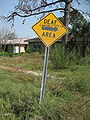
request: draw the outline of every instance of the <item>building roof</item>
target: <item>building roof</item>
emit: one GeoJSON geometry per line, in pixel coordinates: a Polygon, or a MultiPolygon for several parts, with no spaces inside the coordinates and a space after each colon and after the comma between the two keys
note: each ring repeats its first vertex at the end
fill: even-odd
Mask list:
{"type": "MultiPolygon", "coordinates": [[[[25,42],[26,42],[33,43],[31,42],[36,43],[40,43],[42,41],[38,38],[40,37],[35,37],[37,38],[31,38],[24,41],[25,42]]],[[[57,42],[61,42],[61,38],[60,40],[56,41],[57,42]]]]}
{"type": "Polygon", "coordinates": [[[36,42],[34,43],[41,42],[41,40],[37,37],[35,38],[31,38],[24,41],[25,42],[30,42],[28,43],[36,42]]]}
{"type": "Polygon", "coordinates": [[[13,44],[11,45],[20,44],[21,45],[28,44],[28,42],[23,42],[28,39],[23,39],[21,38],[19,39],[7,40],[6,44],[13,44]]]}

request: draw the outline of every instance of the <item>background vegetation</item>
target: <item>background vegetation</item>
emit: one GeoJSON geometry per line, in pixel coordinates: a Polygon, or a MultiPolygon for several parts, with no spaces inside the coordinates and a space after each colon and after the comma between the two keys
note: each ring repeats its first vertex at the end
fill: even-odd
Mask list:
{"type": "MultiPolygon", "coordinates": [[[[41,80],[41,76],[28,75],[23,73],[15,72],[9,70],[5,70],[0,68],[0,120],[89,120],[90,116],[89,117],[90,107],[90,56],[83,58],[86,59],[85,64],[82,62],[77,63],[73,57],[72,62],[65,62],[67,59],[64,49],[65,48],[59,47],[60,55],[59,53],[56,57],[58,62],[57,61],[57,66],[61,66],[62,67],[56,67],[56,64],[54,65],[55,58],[51,57],[57,53],[57,49],[55,49],[55,53],[51,54],[53,50],[51,50],[49,63],[48,70],[47,80],[46,85],[45,96],[44,100],[41,105],[40,103],[39,105],[39,99],[41,80]],[[65,65],[60,63],[60,62],[64,62],[65,64],[67,66],[62,66],[65,65]],[[61,59],[60,54],[62,57],[63,61],[61,59]]],[[[42,72],[43,65],[43,55],[41,55],[37,52],[36,54],[36,52],[32,54],[25,54],[13,55],[13,57],[5,56],[0,56],[0,65],[14,67],[29,70],[37,70],[37,72],[42,72]]]]}

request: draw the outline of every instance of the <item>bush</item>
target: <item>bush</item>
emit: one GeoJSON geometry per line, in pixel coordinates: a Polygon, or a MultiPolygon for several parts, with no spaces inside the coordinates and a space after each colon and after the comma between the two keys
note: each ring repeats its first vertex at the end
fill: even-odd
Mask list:
{"type": "Polygon", "coordinates": [[[75,49],[70,52],[68,50],[66,51],[67,55],[66,57],[68,64],[67,62],[68,66],[73,65],[77,65],[82,64],[83,59],[80,54],[81,53],[77,52],[75,49]]]}
{"type": "Polygon", "coordinates": [[[40,50],[37,48],[30,48],[29,45],[26,49],[26,52],[29,53],[36,52],[40,50]]]}
{"type": "Polygon", "coordinates": [[[0,52],[0,56],[6,56],[13,57],[13,53],[11,52],[0,52]]]}
{"type": "Polygon", "coordinates": [[[16,56],[20,56],[26,54],[26,53],[21,52],[23,53],[18,53],[6,52],[0,52],[0,56],[7,56],[11,57],[16,56]]]}
{"type": "Polygon", "coordinates": [[[54,68],[57,69],[62,69],[67,68],[67,62],[66,58],[65,49],[63,46],[56,46],[56,47],[52,49],[50,57],[51,60],[54,68]]]}
{"type": "Polygon", "coordinates": [[[85,58],[83,58],[80,54],[80,53],[75,50],[72,50],[71,52],[67,49],[65,49],[65,47],[60,45],[58,46],[54,46],[56,47],[51,50],[50,58],[53,65],[53,68],[58,69],[63,69],[67,68],[72,65],[74,65],[85,64],[83,63],[85,58]]]}
{"type": "Polygon", "coordinates": [[[76,81],[74,84],[74,82],[68,83],[67,88],[69,91],[74,91],[75,92],[76,91],[84,94],[88,94],[90,89],[89,88],[88,82],[84,80],[80,80],[76,81]]]}
{"type": "Polygon", "coordinates": [[[0,56],[8,56],[8,52],[0,52],[0,56]]]}
{"type": "Polygon", "coordinates": [[[32,48],[28,47],[26,49],[27,54],[28,53],[29,53],[33,52],[32,48]]]}

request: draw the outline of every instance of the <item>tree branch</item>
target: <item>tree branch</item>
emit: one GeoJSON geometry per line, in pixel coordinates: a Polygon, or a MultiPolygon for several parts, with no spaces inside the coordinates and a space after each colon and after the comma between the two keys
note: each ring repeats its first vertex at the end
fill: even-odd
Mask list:
{"type": "Polygon", "coordinates": [[[32,12],[46,7],[51,5],[55,5],[57,3],[62,2],[66,2],[66,0],[60,0],[50,3],[48,3],[39,7],[36,8],[31,10],[32,9],[29,10],[21,8],[18,8],[22,11],[27,12],[32,12]]]}
{"type": "Polygon", "coordinates": [[[79,4],[77,5],[80,5],[80,2],[77,0],[75,1],[79,4]]]}
{"type": "Polygon", "coordinates": [[[38,15],[44,13],[56,11],[61,10],[62,13],[64,10],[64,8],[56,8],[58,9],[49,10],[40,12],[28,14],[29,15],[22,15],[16,12],[13,12],[10,16],[6,17],[3,18],[8,20],[8,22],[13,18],[16,16],[23,17],[27,17],[35,15],[38,15]]]}

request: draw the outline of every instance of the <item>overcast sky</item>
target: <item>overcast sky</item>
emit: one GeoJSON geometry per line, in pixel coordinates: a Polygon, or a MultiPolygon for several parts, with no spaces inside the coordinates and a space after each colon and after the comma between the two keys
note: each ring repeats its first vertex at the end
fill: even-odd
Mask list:
{"type": "MultiPolygon", "coordinates": [[[[15,24],[13,28],[13,29],[16,33],[18,36],[19,37],[24,38],[28,38],[26,37],[30,38],[38,36],[33,32],[33,29],[32,31],[31,26],[37,22],[39,18],[38,19],[34,16],[27,18],[25,24],[22,24],[23,21],[24,20],[18,17],[17,16],[15,20],[15,24]]],[[[0,16],[3,15],[7,16],[10,12],[14,10],[14,6],[17,4],[18,0],[0,0],[0,16]]],[[[86,9],[90,10],[90,4],[87,3],[87,5],[84,4],[80,5],[75,5],[76,8],[81,8],[79,9],[88,10],[86,9]]],[[[0,20],[0,28],[3,26],[11,27],[10,26],[8,23],[3,22],[3,24],[0,20]]],[[[54,12],[57,17],[60,17],[60,12],[54,12]]]]}

